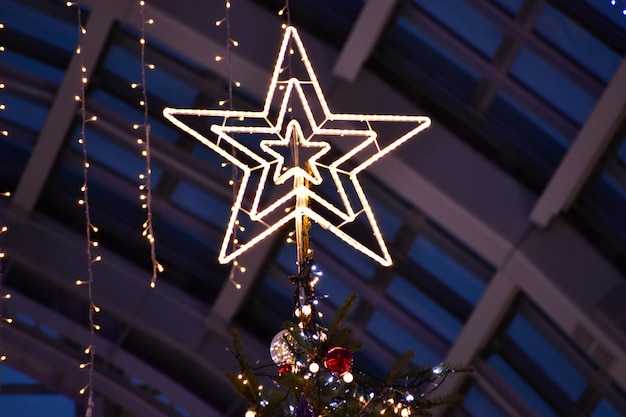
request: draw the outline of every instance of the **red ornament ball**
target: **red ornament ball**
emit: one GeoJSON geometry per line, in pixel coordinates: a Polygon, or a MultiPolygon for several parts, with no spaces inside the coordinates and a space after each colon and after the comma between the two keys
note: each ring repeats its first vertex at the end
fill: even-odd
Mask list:
{"type": "Polygon", "coordinates": [[[285,362],[283,362],[280,366],[279,364],[278,373],[279,375],[283,375],[283,374],[292,372],[293,368],[292,364],[285,362]]]}
{"type": "Polygon", "coordinates": [[[340,376],[350,371],[353,363],[353,354],[348,350],[344,348],[340,347],[332,347],[327,353],[324,359],[324,365],[331,373],[336,374],[340,376]]]}

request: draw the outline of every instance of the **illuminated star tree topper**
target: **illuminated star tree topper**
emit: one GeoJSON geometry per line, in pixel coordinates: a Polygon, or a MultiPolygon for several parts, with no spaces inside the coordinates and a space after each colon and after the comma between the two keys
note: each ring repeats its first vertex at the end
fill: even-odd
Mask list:
{"type": "Polygon", "coordinates": [[[430,126],[430,119],[425,116],[375,115],[331,113],[298,32],[294,27],[286,27],[262,111],[185,109],[165,108],[163,113],[168,120],[237,167],[242,175],[218,258],[220,264],[229,262],[294,220],[297,229],[304,218],[316,223],[353,247],[385,266],[391,265],[392,261],[371,207],[359,181],[359,175],[379,159],[430,126]],[[202,123],[197,122],[208,117],[210,134],[202,123]],[[382,131],[393,131],[393,135],[377,135],[382,131]],[[235,229],[245,227],[245,232],[234,234],[235,229]]]}

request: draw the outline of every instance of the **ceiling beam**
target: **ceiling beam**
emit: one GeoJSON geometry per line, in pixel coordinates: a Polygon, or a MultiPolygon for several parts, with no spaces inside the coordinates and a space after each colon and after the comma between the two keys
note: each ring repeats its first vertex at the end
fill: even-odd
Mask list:
{"type": "Polygon", "coordinates": [[[626,58],[621,63],[573,143],[570,147],[530,214],[530,220],[540,227],[547,227],[556,216],[568,210],[589,178],[600,158],[622,122],[626,113],[626,58]]]}
{"type": "Polygon", "coordinates": [[[386,1],[374,0],[368,0],[363,7],[355,24],[334,66],[333,73],[337,76],[351,82],[355,79],[377,42],[399,0],[390,0],[386,1]]]}
{"type": "Polygon", "coordinates": [[[110,31],[122,12],[127,11],[133,2],[129,0],[113,0],[106,4],[95,2],[85,26],[87,33],[82,42],[80,55],[74,54],[65,72],[64,77],[32,153],[11,201],[9,213],[13,220],[24,221],[29,217],[53,168],[64,142],[67,137],[76,113],[77,103],[74,98],[80,91],[82,73],[81,68],[85,67],[87,71],[84,75],[90,77],[91,73],[104,49],[110,31]]]}

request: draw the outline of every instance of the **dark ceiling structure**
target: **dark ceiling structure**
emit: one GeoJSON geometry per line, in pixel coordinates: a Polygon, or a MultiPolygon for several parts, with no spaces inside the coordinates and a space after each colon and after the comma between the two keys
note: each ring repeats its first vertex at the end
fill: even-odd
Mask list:
{"type": "MultiPolygon", "coordinates": [[[[465,402],[437,410],[436,416],[553,416],[616,417],[626,415],[626,56],[626,16],[608,0],[290,0],[288,17],[300,32],[331,109],[347,113],[429,115],[433,126],[372,166],[360,177],[395,263],[386,269],[318,227],[311,231],[316,263],[325,272],[317,291],[331,296],[319,307],[330,318],[347,295],[357,293],[358,301],[348,321],[365,347],[355,355],[355,369],[380,376],[403,350],[415,351],[415,363],[430,366],[441,362],[473,365],[475,372],[446,381],[438,393],[464,393],[465,402]]],[[[231,0],[230,19],[231,36],[239,42],[225,63],[226,31],[214,23],[225,16],[225,1],[149,0],[144,11],[156,23],[147,27],[146,61],[156,66],[147,73],[153,182],[153,206],[157,256],[166,269],[152,290],[149,246],[141,235],[145,215],[139,199],[138,176],[145,168],[132,126],[142,120],[139,91],[129,85],[141,79],[138,2],[134,0],[80,1],[86,30],[81,57],[87,70],[86,110],[99,118],[87,126],[89,205],[93,223],[99,227],[97,252],[104,259],[94,266],[94,302],[103,309],[97,316],[94,417],[195,417],[240,416],[247,405],[231,386],[225,374],[239,370],[230,348],[230,329],[239,329],[251,359],[269,363],[268,343],[291,316],[295,248],[285,242],[287,228],[238,258],[247,271],[235,273],[241,290],[228,281],[231,268],[216,261],[232,202],[231,171],[217,155],[161,117],[163,107],[216,109],[228,95],[229,79],[241,82],[232,99],[236,109],[257,110],[262,107],[287,16],[278,14],[284,0],[231,0]]],[[[57,0],[0,0],[0,64],[0,132],[0,190],[12,193],[0,202],[0,223],[10,228],[1,237],[3,291],[13,295],[2,303],[2,316],[14,319],[0,327],[0,351],[9,357],[0,369],[0,414],[63,416],[85,415],[85,398],[78,394],[88,375],[79,367],[89,336],[89,299],[84,287],[74,285],[87,271],[84,206],[78,204],[83,177],[79,105],[74,99],[80,88],[81,62],[74,53],[77,42],[77,9],[57,0]]]]}

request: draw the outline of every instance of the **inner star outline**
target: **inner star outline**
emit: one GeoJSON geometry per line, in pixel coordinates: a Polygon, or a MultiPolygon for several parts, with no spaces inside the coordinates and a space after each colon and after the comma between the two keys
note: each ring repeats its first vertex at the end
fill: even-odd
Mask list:
{"type": "Polygon", "coordinates": [[[165,118],[240,169],[243,174],[233,205],[227,228],[218,257],[219,263],[229,263],[291,221],[301,216],[306,216],[361,252],[385,266],[392,265],[392,260],[372,210],[357,176],[377,161],[430,126],[431,122],[427,116],[375,115],[331,113],[322,90],[297,30],[291,26],[286,28],[262,111],[188,109],[164,108],[163,113],[165,118]],[[317,187],[322,181],[317,160],[330,151],[330,144],[324,141],[312,141],[313,137],[320,135],[362,137],[362,141],[325,167],[329,171],[345,210],[336,207],[302,183],[305,178],[317,187]],[[297,166],[281,173],[285,158],[271,149],[271,145],[285,146],[294,130],[296,135],[300,135],[299,145],[317,147],[321,149],[306,161],[310,169],[310,173],[297,166]],[[335,224],[308,206],[300,204],[270,225],[262,221],[265,217],[291,199],[300,200],[304,197],[315,200],[341,219],[341,223],[335,224]],[[364,213],[368,221],[378,246],[377,251],[367,246],[341,228],[344,224],[353,222],[360,213],[364,213]],[[370,122],[412,123],[416,126],[382,147],[378,145],[377,134],[371,127],[370,122]],[[260,201],[273,164],[275,168],[273,179],[275,184],[281,184],[293,177],[294,185],[292,190],[259,211],[260,201]],[[288,121],[285,136],[281,136],[285,121],[289,99],[294,90],[302,103],[307,121],[311,128],[311,136],[304,136],[300,122],[288,121]],[[232,243],[241,213],[249,216],[251,221],[264,223],[267,227],[253,236],[246,242],[233,247],[232,243]],[[293,52],[290,47],[293,43],[297,49],[309,80],[292,78],[287,81],[280,79],[284,64],[293,52]],[[212,124],[210,130],[218,137],[216,141],[211,140],[178,118],[182,116],[198,116],[222,118],[222,124],[212,124]],[[259,145],[266,155],[259,154],[241,143],[234,134],[269,134],[280,139],[263,139],[259,145]],[[259,180],[251,209],[246,210],[242,206],[252,171],[259,171],[259,180]],[[322,112],[322,120],[318,122],[312,112],[301,84],[311,85],[322,112]],[[343,186],[342,175],[347,177],[353,186],[362,208],[356,214],[343,186]],[[270,120],[270,112],[278,84],[285,92],[275,123],[270,120]],[[348,122],[362,128],[348,129],[329,128],[324,126],[332,122],[348,122]],[[349,170],[342,169],[342,165],[353,162],[372,148],[376,151],[349,170]],[[262,120],[261,127],[251,123],[247,126],[227,126],[227,121],[240,122],[248,119],[262,120]],[[243,162],[238,153],[247,156],[252,162],[252,166],[243,162]],[[266,160],[267,155],[274,156],[273,160],[266,160]],[[231,146],[237,152],[231,153],[231,146]]]}

